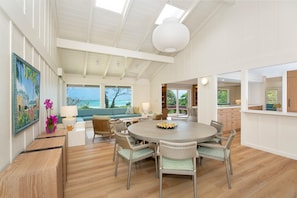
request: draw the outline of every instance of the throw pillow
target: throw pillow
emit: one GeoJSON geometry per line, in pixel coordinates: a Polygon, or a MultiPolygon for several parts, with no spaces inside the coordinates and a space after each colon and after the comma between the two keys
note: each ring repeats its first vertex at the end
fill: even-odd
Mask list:
{"type": "Polygon", "coordinates": [[[133,108],[129,107],[128,106],[126,113],[127,114],[133,114],[133,108]]]}
{"type": "Polygon", "coordinates": [[[139,107],[133,107],[133,110],[134,114],[140,114],[140,112],[139,107]]]}

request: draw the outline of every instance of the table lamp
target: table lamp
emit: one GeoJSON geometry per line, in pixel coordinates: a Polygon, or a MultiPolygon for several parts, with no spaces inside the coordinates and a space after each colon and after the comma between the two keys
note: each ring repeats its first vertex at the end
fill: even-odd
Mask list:
{"type": "Polygon", "coordinates": [[[145,116],[147,116],[148,112],[149,114],[150,103],[149,102],[145,102],[143,103],[142,104],[142,109],[145,116]]]}
{"type": "Polygon", "coordinates": [[[69,131],[70,129],[72,130],[76,122],[76,117],[74,117],[78,115],[77,106],[63,106],[61,107],[60,116],[62,117],[66,117],[62,119],[62,122],[64,126],[65,129],[66,127],[69,131]]]}

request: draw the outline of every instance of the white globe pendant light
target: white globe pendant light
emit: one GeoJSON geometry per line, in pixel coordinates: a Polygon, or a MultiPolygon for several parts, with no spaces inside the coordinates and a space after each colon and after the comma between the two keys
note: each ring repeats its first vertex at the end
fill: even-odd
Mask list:
{"type": "Polygon", "coordinates": [[[152,35],[152,41],[155,48],[162,52],[165,52],[170,53],[179,51],[185,48],[188,43],[190,38],[190,34],[188,28],[183,24],[179,23],[178,19],[175,17],[171,17],[164,19],[162,24],[155,28],[152,35]]]}

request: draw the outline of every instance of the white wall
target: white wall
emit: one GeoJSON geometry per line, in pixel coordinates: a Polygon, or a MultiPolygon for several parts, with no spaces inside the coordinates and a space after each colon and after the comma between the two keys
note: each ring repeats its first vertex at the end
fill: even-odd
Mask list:
{"type": "Polygon", "coordinates": [[[241,143],[244,145],[265,151],[280,155],[297,160],[297,155],[296,142],[297,136],[296,129],[297,117],[289,114],[278,114],[274,112],[267,112],[267,114],[253,112],[251,111],[242,114],[242,122],[241,143]]]}
{"type": "MultiPolygon", "coordinates": [[[[160,96],[156,93],[160,90],[159,85],[163,83],[178,81],[206,76],[213,80],[212,76],[219,74],[248,69],[297,61],[297,22],[297,1],[287,0],[278,1],[246,0],[236,0],[234,4],[227,4],[223,5],[196,35],[192,35],[190,43],[184,51],[176,56],[176,62],[161,69],[152,81],[152,101],[156,100],[160,96]],[[173,75],[171,71],[176,71],[173,75]]],[[[214,84],[210,83],[203,88],[199,87],[198,108],[198,121],[208,123],[212,118],[216,117],[216,105],[212,99],[216,88],[214,84]]],[[[247,132],[249,135],[256,134],[262,134],[261,127],[255,127],[252,131],[247,129],[246,126],[256,124],[254,119],[245,120],[244,112],[241,120],[245,123],[242,127],[242,133],[244,138],[247,132]]],[[[278,153],[284,153],[285,147],[286,138],[291,138],[291,135],[283,138],[281,143],[284,147],[274,148],[270,150],[284,149],[278,153]]],[[[248,95],[242,95],[243,105],[247,105],[248,95]]],[[[242,85],[242,93],[247,94],[248,85],[242,85]]],[[[293,122],[287,121],[288,117],[283,117],[280,119],[291,126],[293,122]]],[[[294,149],[288,150],[294,157],[297,152],[297,146],[294,149]]],[[[265,121],[273,125],[275,120],[265,119],[265,121]]],[[[278,134],[283,128],[276,128],[278,134]]],[[[261,149],[261,141],[256,143],[261,149]]],[[[290,139],[286,142],[291,143],[290,139]]],[[[291,144],[286,147],[292,147],[291,144]]]]}
{"type": "Polygon", "coordinates": [[[262,82],[250,82],[248,85],[248,104],[255,105],[263,105],[263,108],[265,108],[265,103],[266,105],[265,98],[265,84],[262,82]]]}
{"type": "Polygon", "coordinates": [[[0,39],[0,63],[1,67],[0,78],[1,85],[0,88],[1,94],[0,101],[1,107],[0,116],[1,120],[0,141],[0,170],[4,169],[16,157],[38,134],[42,132],[45,127],[45,119],[46,115],[43,103],[45,98],[49,98],[54,101],[54,109],[57,109],[57,94],[58,79],[56,75],[56,51],[55,44],[50,42],[55,39],[54,17],[52,9],[52,1],[39,0],[31,1],[2,0],[0,3],[0,30],[1,34],[0,39]],[[40,71],[41,75],[40,100],[40,121],[27,128],[16,136],[13,135],[12,126],[12,93],[11,56],[12,51],[17,54],[40,71]]]}

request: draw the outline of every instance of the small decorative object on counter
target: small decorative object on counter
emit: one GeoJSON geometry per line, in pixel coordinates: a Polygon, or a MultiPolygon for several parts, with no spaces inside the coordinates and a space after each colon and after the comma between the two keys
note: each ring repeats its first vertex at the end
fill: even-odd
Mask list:
{"type": "Polygon", "coordinates": [[[57,125],[58,119],[55,115],[51,115],[51,111],[52,109],[53,103],[50,99],[46,99],[45,102],[44,102],[47,114],[46,125],[46,132],[49,133],[54,133],[56,129],[57,125]]]}

